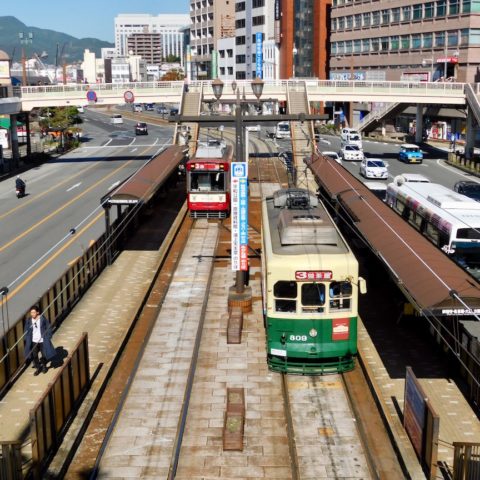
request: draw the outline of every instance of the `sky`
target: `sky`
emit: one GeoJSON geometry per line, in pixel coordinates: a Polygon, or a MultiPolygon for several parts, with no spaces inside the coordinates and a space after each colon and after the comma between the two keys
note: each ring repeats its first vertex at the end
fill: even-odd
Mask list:
{"type": "Polygon", "coordinates": [[[121,13],[142,13],[158,15],[164,13],[182,13],[187,14],[189,10],[189,0],[68,0],[64,2],[58,2],[54,0],[33,0],[11,1],[1,0],[0,16],[13,16],[28,26],[49,29],[68,34],[78,38],[92,37],[114,43],[114,17],[121,13]]]}

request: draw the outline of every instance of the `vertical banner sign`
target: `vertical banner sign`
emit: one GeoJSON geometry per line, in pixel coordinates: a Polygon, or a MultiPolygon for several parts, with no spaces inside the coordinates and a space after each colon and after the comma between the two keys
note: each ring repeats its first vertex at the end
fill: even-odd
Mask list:
{"type": "Polygon", "coordinates": [[[218,78],[218,53],[216,50],[212,50],[211,59],[211,78],[214,79],[218,78]]]}
{"type": "Polygon", "coordinates": [[[274,39],[277,44],[281,44],[281,0],[275,0],[274,9],[274,39]]]}
{"type": "Polygon", "coordinates": [[[256,35],[256,77],[259,78],[263,78],[263,35],[261,32],[257,32],[256,35]]]}
{"type": "Polygon", "coordinates": [[[231,241],[232,263],[232,270],[236,271],[240,270],[244,271],[248,271],[248,185],[247,181],[248,177],[248,170],[247,163],[241,162],[233,162],[231,172],[231,241]]]}
{"type": "Polygon", "coordinates": [[[187,80],[192,80],[191,63],[191,46],[189,45],[187,45],[186,50],[186,76],[187,80]]]}

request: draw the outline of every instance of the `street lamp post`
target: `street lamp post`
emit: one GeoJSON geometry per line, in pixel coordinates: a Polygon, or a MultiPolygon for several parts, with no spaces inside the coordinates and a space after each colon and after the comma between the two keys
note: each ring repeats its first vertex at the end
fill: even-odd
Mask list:
{"type": "Polygon", "coordinates": [[[20,42],[22,45],[22,82],[23,86],[27,86],[26,60],[25,48],[24,45],[32,44],[33,40],[33,33],[29,32],[28,33],[20,32],[19,31],[18,35],[20,42]]]}

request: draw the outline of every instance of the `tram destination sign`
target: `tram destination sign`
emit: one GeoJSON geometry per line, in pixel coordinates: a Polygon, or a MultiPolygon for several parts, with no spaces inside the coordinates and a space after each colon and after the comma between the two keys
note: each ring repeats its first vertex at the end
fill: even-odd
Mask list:
{"type": "Polygon", "coordinates": [[[333,277],[333,272],[331,271],[296,271],[295,274],[295,280],[331,280],[333,277]]]}

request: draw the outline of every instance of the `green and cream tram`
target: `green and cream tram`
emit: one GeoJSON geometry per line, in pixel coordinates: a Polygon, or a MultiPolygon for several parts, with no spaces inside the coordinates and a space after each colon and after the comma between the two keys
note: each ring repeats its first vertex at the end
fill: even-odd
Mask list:
{"type": "Polygon", "coordinates": [[[357,352],[357,321],[358,289],[365,291],[365,281],[358,277],[358,262],[327,211],[311,191],[300,189],[282,189],[274,193],[273,197],[267,197],[262,203],[262,282],[268,363],[271,370],[302,374],[322,374],[348,371],[354,367],[354,357],[357,352]]]}

